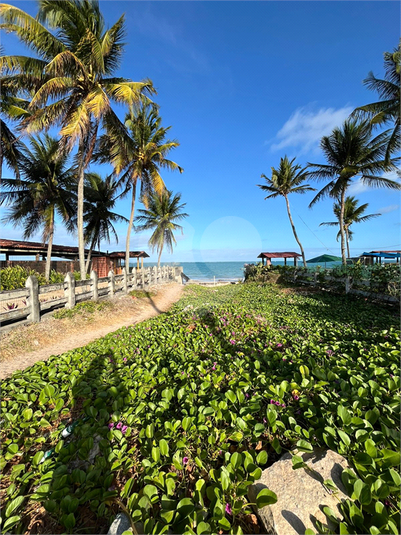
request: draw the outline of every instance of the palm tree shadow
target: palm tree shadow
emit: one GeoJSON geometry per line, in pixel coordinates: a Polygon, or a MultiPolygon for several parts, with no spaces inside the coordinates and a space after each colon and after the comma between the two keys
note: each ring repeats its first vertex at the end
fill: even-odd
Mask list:
{"type": "Polygon", "coordinates": [[[115,435],[111,436],[109,425],[112,419],[117,420],[114,424],[115,429],[123,410],[128,393],[120,376],[118,366],[115,362],[112,354],[99,352],[94,357],[87,368],[72,387],[72,406],[77,416],[70,434],[63,439],[64,443],[57,453],[56,464],[50,484],[47,500],[58,505],[51,516],[58,521],[59,531],[55,531],[53,522],[51,533],[107,533],[113,515],[120,509],[113,502],[119,495],[115,473],[110,469],[115,461],[119,442],[115,435]]]}

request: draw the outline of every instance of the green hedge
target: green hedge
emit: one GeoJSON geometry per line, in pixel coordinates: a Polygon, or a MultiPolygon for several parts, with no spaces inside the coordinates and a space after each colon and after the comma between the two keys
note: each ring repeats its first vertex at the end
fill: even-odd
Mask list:
{"type": "MultiPolygon", "coordinates": [[[[16,266],[12,267],[8,267],[0,270],[0,283],[1,291],[7,291],[25,287],[26,280],[30,275],[35,276],[38,280],[40,285],[45,285],[46,283],[45,275],[34,270],[28,269],[22,266],[16,266]]],[[[60,283],[64,281],[65,275],[66,274],[51,270],[48,284],[60,283]]],[[[76,280],[80,280],[80,272],[74,272],[74,276],[76,280]]]]}

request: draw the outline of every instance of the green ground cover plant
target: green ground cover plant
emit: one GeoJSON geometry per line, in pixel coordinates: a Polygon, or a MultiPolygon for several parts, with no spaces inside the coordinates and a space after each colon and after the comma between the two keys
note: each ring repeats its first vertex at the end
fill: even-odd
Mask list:
{"type": "MultiPolygon", "coordinates": [[[[399,342],[398,317],[392,312],[361,300],[328,294],[307,296],[284,292],[272,285],[248,284],[215,288],[188,287],[183,298],[169,313],[129,328],[123,328],[87,346],[39,363],[3,381],[2,422],[2,530],[23,534],[38,503],[44,506],[41,533],[98,533],[107,528],[117,511],[126,511],[134,523],[142,522],[146,533],[251,533],[247,487],[286,450],[310,451],[316,447],[330,448],[347,457],[353,469],[344,471],[343,478],[350,498],[340,505],[344,518],[334,533],[398,533],[400,476],[399,391],[399,342]]],[[[274,493],[266,489],[257,496],[257,507],[277,501],[274,493]]],[[[293,456],[294,468],[303,469],[299,454],[293,456]]],[[[315,531],[330,533],[322,524],[315,531]]]]}
{"type": "Polygon", "coordinates": [[[54,316],[56,319],[71,318],[77,315],[88,314],[86,313],[92,314],[98,311],[102,311],[113,306],[111,302],[107,301],[96,302],[94,301],[83,301],[85,302],[79,303],[70,309],[62,309],[54,313],[54,316]]]}

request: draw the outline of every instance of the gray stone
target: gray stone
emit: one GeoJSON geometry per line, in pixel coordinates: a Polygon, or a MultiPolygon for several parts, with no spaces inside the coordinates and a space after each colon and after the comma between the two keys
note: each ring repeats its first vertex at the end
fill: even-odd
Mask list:
{"type": "Polygon", "coordinates": [[[123,532],[127,530],[131,529],[131,525],[130,521],[127,516],[123,513],[118,513],[115,519],[111,525],[110,527],[107,535],[122,535],[123,532]]]}
{"type": "Polygon", "coordinates": [[[330,507],[339,520],[343,519],[338,506],[347,496],[341,480],[341,473],[346,468],[350,468],[345,458],[331,450],[317,450],[312,453],[298,453],[311,470],[303,468],[293,470],[292,465],[292,455],[288,453],[284,454],[279,460],[263,472],[261,478],[248,488],[248,497],[251,503],[255,503],[256,497],[261,490],[267,488],[276,493],[278,500],[276,504],[266,506],[259,510],[255,509],[264,527],[266,533],[270,535],[289,535],[304,534],[307,528],[317,531],[316,519],[333,530],[334,526],[323,513],[323,507],[330,507]],[[339,490],[332,492],[324,487],[323,481],[331,479],[339,490]]]}

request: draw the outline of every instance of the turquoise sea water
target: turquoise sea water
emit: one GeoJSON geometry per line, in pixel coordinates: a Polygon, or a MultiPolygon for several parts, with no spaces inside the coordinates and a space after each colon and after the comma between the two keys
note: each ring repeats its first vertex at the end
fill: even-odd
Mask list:
{"type": "MultiPolygon", "coordinates": [[[[233,281],[242,280],[244,275],[243,270],[245,263],[257,263],[254,261],[245,262],[241,261],[232,261],[230,262],[189,262],[163,263],[160,265],[179,265],[183,267],[184,274],[193,279],[203,281],[221,280],[228,280],[233,281]]],[[[144,267],[154,266],[157,263],[145,262],[144,267]]],[[[327,263],[327,268],[340,264],[337,262],[333,262],[331,263],[327,263]]],[[[274,264],[284,265],[284,261],[277,261],[274,264]]],[[[289,266],[294,263],[289,262],[289,266]]]]}

